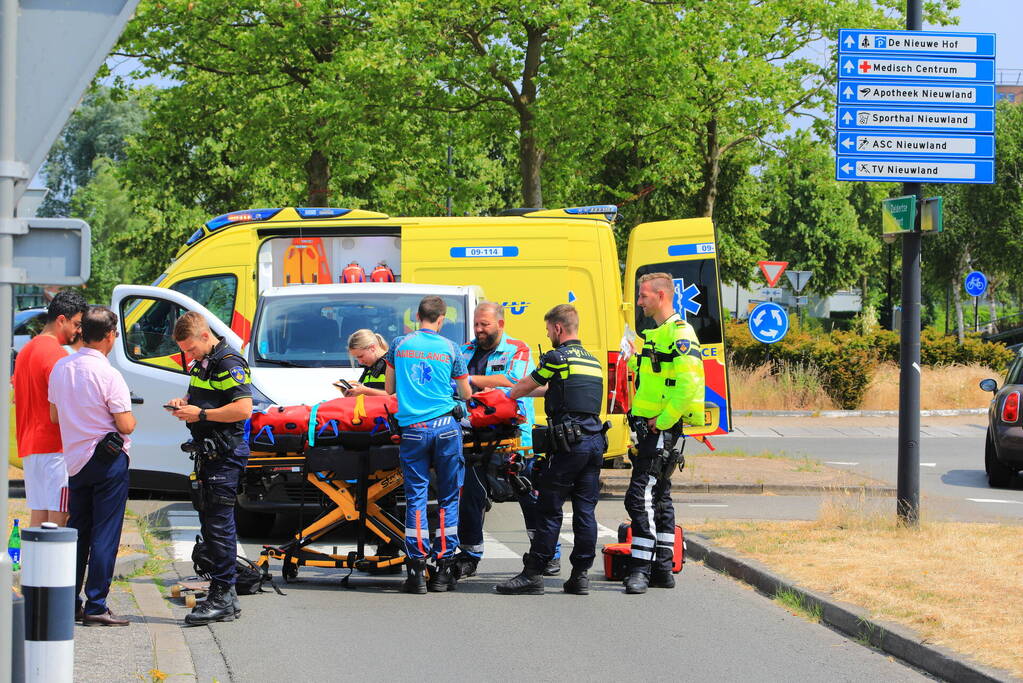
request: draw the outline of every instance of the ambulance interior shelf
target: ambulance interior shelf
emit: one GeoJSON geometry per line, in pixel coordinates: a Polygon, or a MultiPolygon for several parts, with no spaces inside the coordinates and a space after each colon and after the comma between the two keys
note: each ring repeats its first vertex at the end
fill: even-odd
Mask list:
{"type": "Polygon", "coordinates": [[[389,235],[363,235],[365,236],[275,237],[266,240],[261,244],[258,254],[258,290],[262,291],[269,287],[276,287],[294,284],[320,284],[354,282],[388,282],[401,281],[401,237],[389,235]]]}

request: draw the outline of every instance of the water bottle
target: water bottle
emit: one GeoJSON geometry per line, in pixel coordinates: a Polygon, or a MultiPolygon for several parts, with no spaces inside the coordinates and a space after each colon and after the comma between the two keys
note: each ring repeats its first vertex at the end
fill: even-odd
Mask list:
{"type": "Polygon", "coordinates": [[[21,537],[20,533],[19,520],[15,519],[13,523],[13,527],[8,540],[8,549],[7,551],[12,562],[14,571],[20,570],[21,537]]]}

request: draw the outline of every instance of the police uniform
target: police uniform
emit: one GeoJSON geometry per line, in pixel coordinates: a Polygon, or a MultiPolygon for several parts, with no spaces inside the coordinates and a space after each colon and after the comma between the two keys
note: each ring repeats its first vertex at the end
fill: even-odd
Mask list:
{"type": "MultiPolygon", "coordinates": [[[[212,582],[230,588],[235,584],[237,544],[234,510],[240,477],[249,457],[249,447],[245,432],[246,420],[230,423],[213,422],[201,419],[188,425],[194,443],[199,444],[210,438],[216,446],[216,458],[207,458],[197,455],[197,476],[202,485],[203,501],[199,512],[202,535],[215,568],[211,575],[212,582]]],[[[246,361],[222,339],[204,359],[194,362],[189,372],[190,380],[187,398],[189,404],[204,409],[219,408],[241,399],[251,398],[250,372],[246,361]]]]}
{"type": "Polygon", "coordinates": [[[368,388],[383,390],[385,389],[386,371],[386,356],[382,356],[370,366],[365,366],[358,382],[368,388]]]}
{"type": "Polygon", "coordinates": [[[538,491],[536,528],[528,553],[523,557],[524,573],[497,588],[500,593],[543,592],[542,582],[537,579],[554,555],[562,525],[564,501],[572,499],[574,546],[570,558],[574,578],[591,567],[595,557],[597,534],[595,511],[599,489],[599,473],[607,443],[599,417],[605,393],[602,364],[575,339],[570,339],[543,355],[539,365],[529,376],[539,385],[547,385],[545,408],[548,420],[548,443],[540,447],[547,453],[534,468],[534,483],[538,491]],[[575,434],[559,444],[555,432],[566,429],[575,434]],[[524,576],[531,584],[517,583],[524,576]]]}
{"type": "Polygon", "coordinates": [[[661,448],[671,448],[679,435],[672,430],[683,423],[701,427],[704,423],[704,400],[705,388],[702,355],[698,339],[692,326],[675,313],[658,327],[643,331],[644,341],[642,351],[629,360],[629,367],[637,373],[637,389],[632,405],[632,418],[656,418],[657,433],[652,430],[639,438],[629,486],[625,498],[625,506],[630,516],[632,532],[631,567],[649,577],[652,569],[661,583],[670,583],[673,554],[675,521],[670,478],[659,480],[650,469],[661,448]]]}

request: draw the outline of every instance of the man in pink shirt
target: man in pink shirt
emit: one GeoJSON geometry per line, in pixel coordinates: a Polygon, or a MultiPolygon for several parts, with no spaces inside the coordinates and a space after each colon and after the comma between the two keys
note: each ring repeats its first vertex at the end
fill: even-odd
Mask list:
{"type": "Polygon", "coordinates": [[[51,421],[59,424],[69,478],[70,527],[78,530],[76,589],[76,616],[84,625],[125,626],[129,621],[114,616],[106,604],[119,544],[129,485],[127,452],[136,422],[131,410],[130,392],[123,378],[106,359],[118,337],[118,317],[107,308],[96,306],[88,310],[82,320],[83,348],[56,363],[50,376],[48,393],[51,421]],[[85,589],[86,601],[83,608],[80,596],[88,564],[89,571],[85,589]]]}

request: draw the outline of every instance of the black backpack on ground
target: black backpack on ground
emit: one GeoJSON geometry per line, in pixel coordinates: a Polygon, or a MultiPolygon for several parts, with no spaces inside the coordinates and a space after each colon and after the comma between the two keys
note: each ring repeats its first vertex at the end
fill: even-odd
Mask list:
{"type": "MultiPolygon", "coordinates": [[[[247,558],[240,556],[236,556],[236,592],[240,595],[250,595],[264,592],[263,587],[264,583],[268,583],[280,595],[284,595],[274,583],[266,566],[260,567],[247,558]]],[[[196,574],[206,580],[210,580],[214,566],[206,543],[197,534],[192,553],[193,568],[196,574]]]]}

